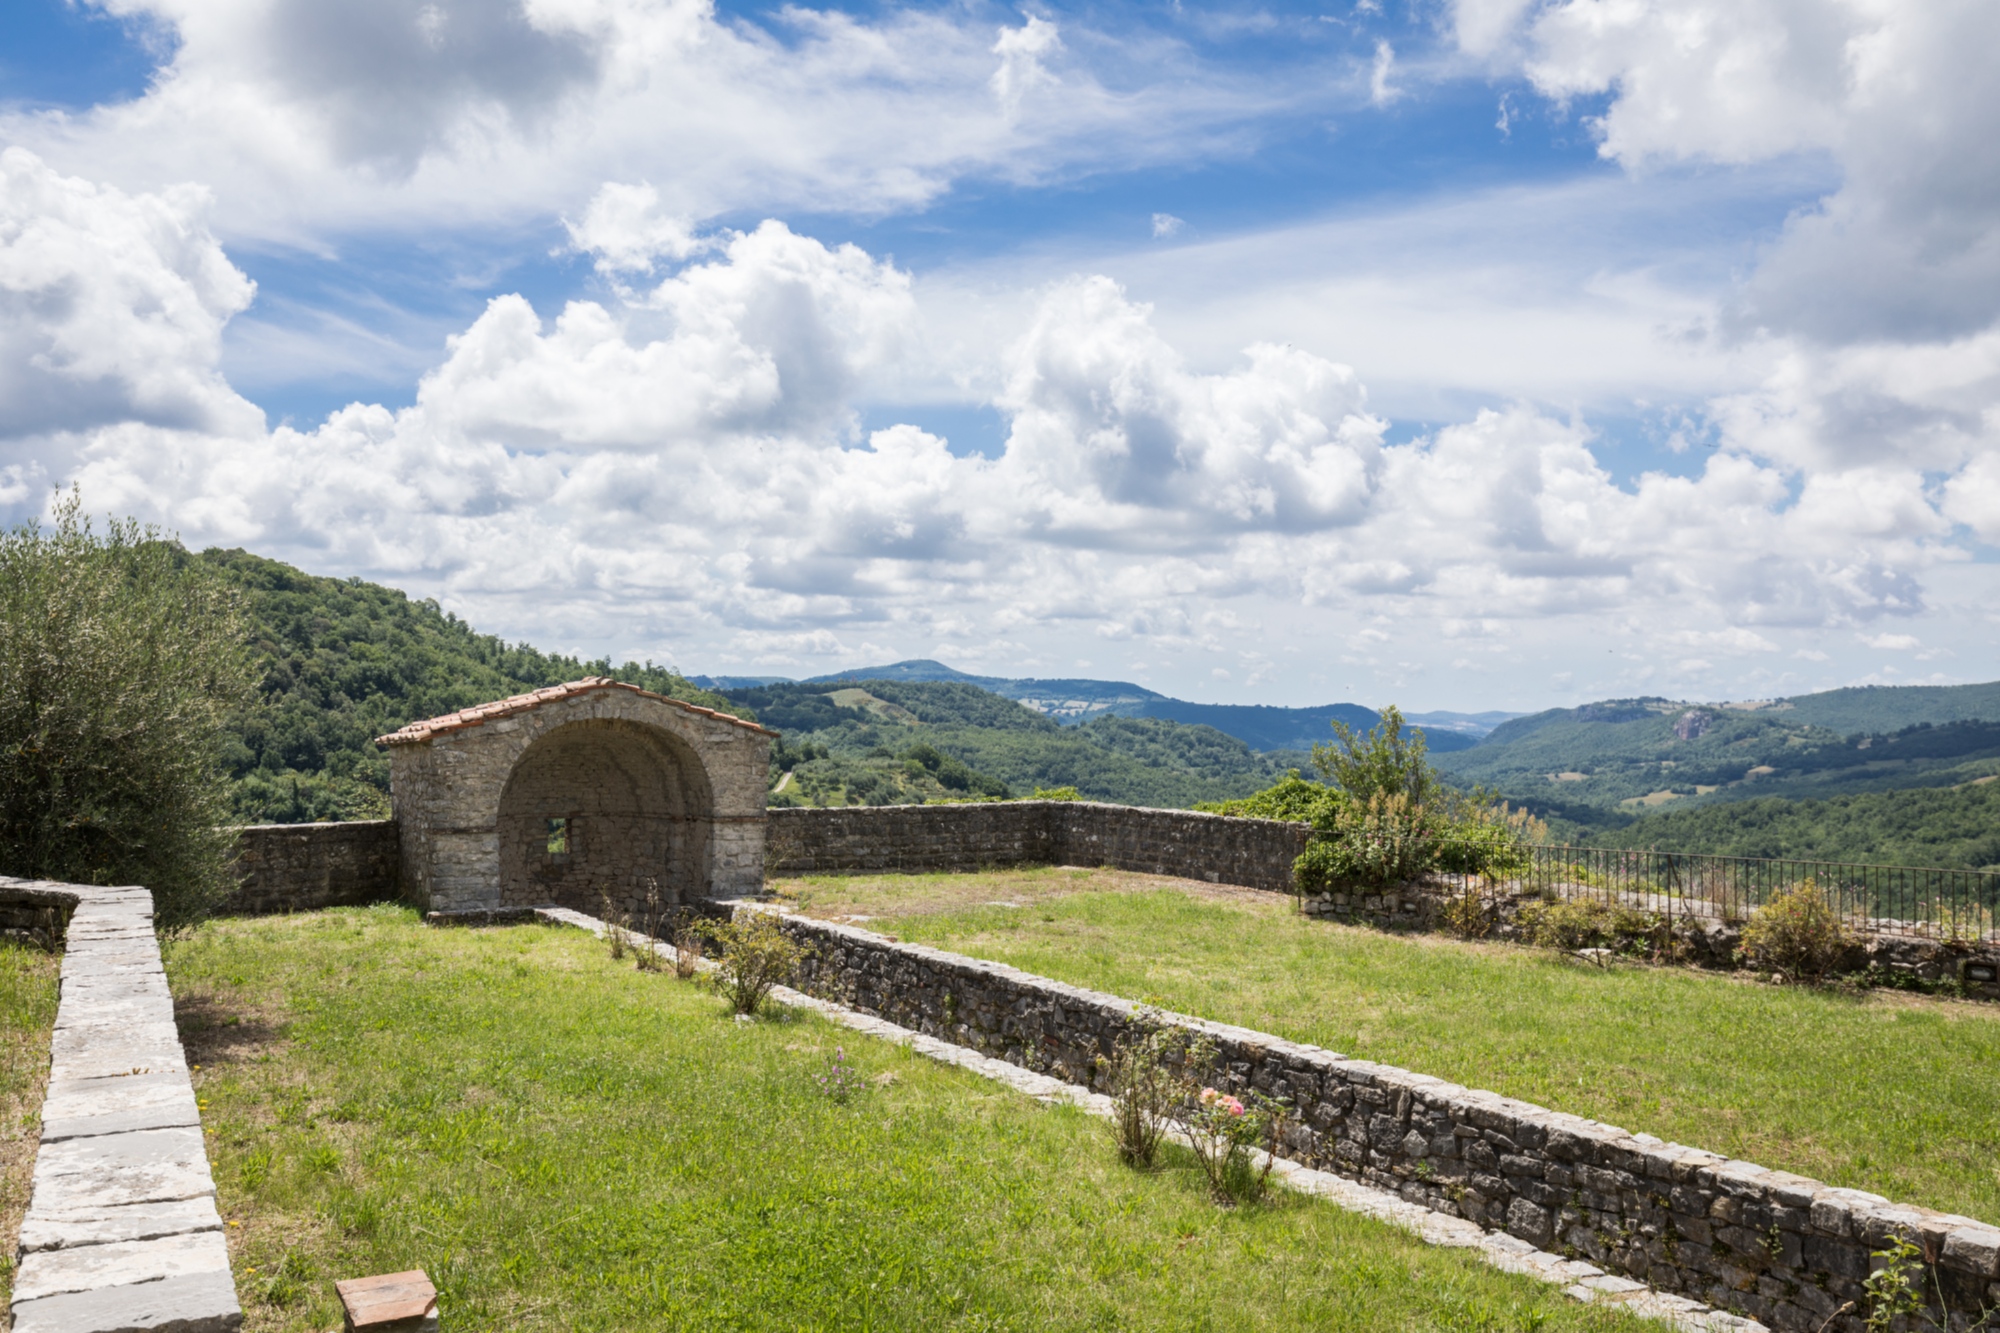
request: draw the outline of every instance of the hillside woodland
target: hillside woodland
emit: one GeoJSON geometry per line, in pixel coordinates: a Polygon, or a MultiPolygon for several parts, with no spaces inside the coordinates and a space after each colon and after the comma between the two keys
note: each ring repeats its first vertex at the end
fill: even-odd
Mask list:
{"type": "Polygon", "coordinates": [[[1846,733],[1781,712],[1753,712],[1642,699],[1600,703],[1507,722],[1474,748],[1440,756],[1437,766],[1456,782],[1483,784],[1551,816],[1582,827],[1619,828],[1630,818],[1670,804],[1730,801],[1771,796],[1801,799],[1912,787],[1948,787],[2000,771],[2000,721],[1923,722],[1888,732],[1846,733]]]}
{"type": "Polygon", "coordinates": [[[773,805],[889,804],[922,800],[1001,799],[1054,789],[1072,789],[1083,798],[1146,806],[1177,807],[1244,796],[1269,785],[1307,757],[1298,751],[1261,753],[1213,728],[1105,714],[1073,727],[968,682],[874,681],[782,684],[726,691],[727,697],[785,734],[773,763],[780,770],[773,805]]]}
{"type": "Polygon", "coordinates": [[[663,694],[732,712],[744,711],[720,696],[698,689],[672,670],[647,664],[586,662],[483,636],[430,601],[414,601],[400,591],[367,582],[318,577],[240,550],[207,550],[195,556],[238,589],[251,636],[258,684],[254,701],[231,716],[222,757],[232,785],[233,816],[246,823],[378,818],[388,815],[388,760],[372,739],[408,722],[587,675],[611,675],[663,694]]]}
{"type": "MultiPolygon", "coordinates": [[[[194,555],[239,592],[259,682],[252,702],[231,714],[223,747],[235,818],[254,823],[364,818],[388,813],[388,761],[372,739],[410,721],[589,674],[613,675],[667,695],[757,719],[783,733],[772,760],[772,804],[831,805],[1002,799],[1067,788],[1084,798],[1167,808],[1241,800],[1312,766],[1303,750],[1260,750],[1211,726],[1100,710],[1078,725],[967,680],[844,680],[707,691],[666,666],[579,660],[484,635],[432,603],[366,581],[323,578],[236,549],[194,555]]],[[[2000,765],[2000,685],[1848,689],[1751,706],[1692,705],[1661,699],[1616,700],[1511,719],[1471,748],[1431,753],[1439,775],[1460,789],[1482,788],[1546,819],[1558,839],[1724,853],[1972,866],[2000,865],[2000,765]]]]}
{"type": "Polygon", "coordinates": [[[373,739],[408,722],[586,675],[607,675],[674,697],[761,721],[783,732],[772,763],[775,804],[880,804],[916,800],[994,799],[1070,787],[1086,798],[1165,807],[1243,795],[1268,785],[1304,755],[1262,754],[1210,728],[1108,715],[1069,729],[1013,701],[963,682],[881,682],[778,686],[719,694],[696,686],[668,666],[580,660],[485,635],[431,603],[365,580],[324,578],[239,550],[209,550],[194,557],[237,589],[250,633],[258,687],[253,702],[231,713],[222,750],[235,818],[245,822],[300,822],[380,817],[388,814],[388,761],[373,739]]]}
{"type": "Polygon", "coordinates": [[[1590,838],[1598,845],[1731,855],[2000,870],[2000,780],[1987,776],[1956,787],[1876,792],[1804,801],[1764,798],[1664,811],[1590,838]]]}

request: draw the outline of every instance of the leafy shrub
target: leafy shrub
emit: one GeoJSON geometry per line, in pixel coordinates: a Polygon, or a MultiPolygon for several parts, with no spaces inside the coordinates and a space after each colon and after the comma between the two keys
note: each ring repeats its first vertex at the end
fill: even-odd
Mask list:
{"type": "Polygon", "coordinates": [[[1442,782],[1427,760],[1427,742],[1421,730],[1403,731],[1404,721],[1399,709],[1393,704],[1382,711],[1380,725],[1362,736],[1338,719],[1331,724],[1339,744],[1315,744],[1312,750],[1312,763],[1332,785],[1337,786],[1355,800],[1365,802],[1377,798],[1404,798],[1411,806],[1421,808],[1442,782]]]}
{"type": "Polygon", "coordinates": [[[231,713],[252,699],[251,670],[238,598],[218,577],[155,531],[126,520],[97,535],[73,495],[58,505],[52,531],[31,524],[0,535],[0,874],[94,884],[143,884],[153,891],[158,926],[170,932],[199,920],[236,888],[228,863],[231,846],[222,742],[231,713]]]}
{"type": "Polygon", "coordinates": [[[1034,800],[1077,802],[1083,800],[1077,787],[1068,785],[1049,788],[1037,787],[1027,799],[1034,800]]]}
{"type": "Polygon", "coordinates": [[[774,987],[789,980],[812,951],[786,935],[777,916],[767,912],[749,910],[728,922],[704,922],[704,934],[722,950],[714,976],[717,988],[740,1014],[754,1014],[774,987]]]}
{"type": "Polygon", "coordinates": [[[1592,900],[1559,899],[1527,904],[1517,916],[1524,936],[1532,944],[1565,952],[1614,947],[1624,938],[1649,932],[1653,923],[1648,914],[1629,907],[1592,900]]]}
{"type": "Polygon", "coordinates": [[[1109,1058],[1098,1057],[1104,1087],[1115,1103],[1111,1127],[1122,1161],[1146,1169],[1154,1164],[1160,1142],[1177,1109],[1193,1096],[1190,1054],[1190,1034],[1180,1029],[1155,1029],[1119,1042],[1109,1058]]]}
{"type": "Polygon", "coordinates": [[[1435,867],[1442,830],[1428,812],[1401,794],[1385,795],[1378,793],[1362,804],[1348,802],[1337,811],[1330,830],[1316,833],[1294,865],[1294,880],[1302,893],[1320,892],[1339,885],[1381,886],[1410,880],[1435,867]]]}
{"type": "Polygon", "coordinates": [[[1199,803],[1192,808],[1199,811],[1241,817],[1308,823],[1320,832],[1332,832],[1341,813],[1353,803],[1342,789],[1301,777],[1295,769],[1271,787],[1249,797],[1228,801],[1199,803]]]}
{"type": "Polygon", "coordinates": [[[1774,970],[1794,979],[1819,980],[1835,969],[1857,940],[1840,913],[1810,878],[1795,888],[1778,894],[1753,914],[1742,933],[1742,951],[1757,968],[1774,970]]]}

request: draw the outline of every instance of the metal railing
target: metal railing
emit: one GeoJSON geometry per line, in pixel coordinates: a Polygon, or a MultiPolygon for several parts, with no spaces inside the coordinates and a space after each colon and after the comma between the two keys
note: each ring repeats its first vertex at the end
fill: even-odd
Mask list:
{"type": "Polygon", "coordinates": [[[1979,871],[1562,846],[1538,846],[1528,849],[1529,863],[1509,872],[1477,876],[1446,874],[1442,878],[1459,884],[1480,880],[1489,888],[1529,893],[1551,899],[1592,900],[1666,916],[1741,922],[1776,895],[1811,882],[1858,930],[1968,941],[2000,941],[2000,873],[1979,871]]]}

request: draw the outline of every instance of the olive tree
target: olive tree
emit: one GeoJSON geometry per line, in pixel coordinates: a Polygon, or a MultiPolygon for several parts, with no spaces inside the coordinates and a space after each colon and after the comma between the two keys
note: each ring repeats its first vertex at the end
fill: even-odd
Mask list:
{"type": "Polygon", "coordinates": [[[228,800],[219,761],[224,719],[252,697],[253,673],[237,597],[210,569],[150,527],[115,519],[102,534],[94,531],[74,492],[58,503],[51,528],[33,522],[0,534],[0,874],[86,883],[144,885],[154,892],[158,926],[171,932],[201,919],[231,890],[228,800]]]}

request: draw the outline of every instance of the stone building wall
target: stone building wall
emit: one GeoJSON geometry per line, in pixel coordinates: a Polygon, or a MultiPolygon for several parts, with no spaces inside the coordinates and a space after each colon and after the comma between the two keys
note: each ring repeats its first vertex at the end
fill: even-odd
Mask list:
{"type": "MultiPolygon", "coordinates": [[[[566,746],[573,727],[610,735],[632,727],[649,733],[647,745],[667,756],[628,772],[621,764],[637,752],[625,745],[606,752],[594,779],[601,787],[615,780],[657,789],[644,810],[669,847],[647,867],[626,866],[620,898],[629,899],[650,878],[674,882],[686,896],[733,895],[761,889],[765,793],[772,732],[739,718],[675,701],[609,679],[592,678],[418,722],[380,739],[390,753],[392,801],[401,829],[401,880],[406,898],[429,911],[493,910],[508,905],[503,847],[511,833],[519,851],[526,847],[523,823],[561,812],[512,809],[507,797],[510,780],[534,767],[541,748],[566,746]],[[677,874],[683,861],[698,868],[677,874]]],[[[585,795],[598,814],[623,815],[639,808],[600,790],[585,795]]],[[[513,887],[516,898],[531,895],[523,875],[513,887]]],[[[598,840],[599,851],[618,847],[616,837],[598,840]]]]}
{"type": "Polygon", "coordinates": [[[234,864],[240,887],[221,911],[244,915],[314,910],[389,900],[397,897],[399,848],[397,824],[392,819],[335,823],[248,826],[237,830],[234,864]]]}
{"type": "Polygon", "coordinates": [[[1288,892],[1292,863],[1304,848],[1306,826],[1281,822],[1083,802],[1025,801],[955,805],[772,809],[768,815],[766,868],[772,874],[793,875],[835,871],[964,871],[1025,864],[1097,865],[1288,892]]]}
{"type": "Polygon", "coordinates": [[[795,983],[802,990],[1020,1065],[1090,1085],[1100,1081],[1096,1060],[1147,1020],[1206,1033],[1219,1050],[1210,1081],[1286,1098],[1298,1111],[1284,1154],[1555,1251],[1576,1255],[1661,1289],[1757,1318],[1777,1330],[1862,1330],[1858,1315],[1833,1316],[1843,1302],[1860,1300],[1872,1253],[1900,1234],[1920,1245],[1959,1327],[1968,1327],[1984,1305],[2000,1305],[2000,1228],[1843,1189],[1432,1078],[1239,1028],[1143,1009],[1132,1002],[1039,978],[1009,967],[892,941],[859,929],[787,916],[784,929],[815,949],[795,983]]]}

